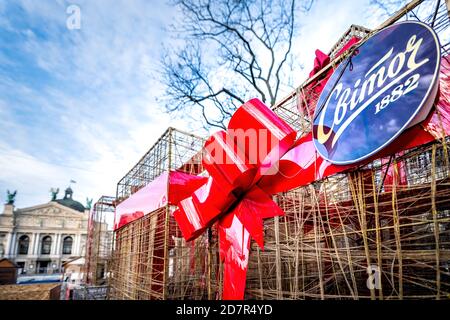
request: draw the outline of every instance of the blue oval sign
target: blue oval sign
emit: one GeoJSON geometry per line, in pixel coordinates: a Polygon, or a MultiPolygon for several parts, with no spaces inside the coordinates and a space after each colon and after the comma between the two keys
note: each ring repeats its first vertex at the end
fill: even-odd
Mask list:
{"type": "Polygon", "coordinates": [[[437,92],[440,61],[440,45],[435,32],[426,24],[408,21],[393,25],[375,34],[355,50],[352,57],[342,62],[330,78],[320,96],[316,108],[313,125],[313,139],[315,147],[322,157],[335,164],[349,164],[358,162],[371,156],[385,147],[407,128],[424,120],[430,110],[437,92]]]}

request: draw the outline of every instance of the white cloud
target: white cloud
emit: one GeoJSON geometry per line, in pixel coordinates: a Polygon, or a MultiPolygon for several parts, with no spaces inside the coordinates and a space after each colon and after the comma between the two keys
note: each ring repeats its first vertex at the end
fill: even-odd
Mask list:
{"type": "Polygon", "coordinates": [[[0,75],[1,92],[14,92],[26,102],[19,107],[18,101],[1,99],[0,125],[11,130],[11,139],[3,139],[0,151],[0,179],[1,199],[5,199],[4,189],[19,189],[17,200],[18,206],[26,206],[49,200],[48,189],[57,186],[63,189],[72,178],[79,183],[74,186],[76,198],[82,201],[87,196],[97,198],[103,194],[114,195],[116,183],[171,124],[186,129],[186,125],[180,121],[173,123],[168,115],[164,115],[154,99],[162,90],[151,74],[155,59],[159,57],[160,28],[162,19],[171,18],[166,6],[145,1],[88,1],[80,2],[82,13],[82,29],[71,31],[64,28],[66,15],[65,11],[66,1],[40,2],[22,0],[20,4],[28,15],[31,25],[47,35],[43,38],[30,28],[13,30],[22,36],[21,53],[33,58],[36,66],[55,79],[56,83],[45,84],[38,91],[33,84],[18,81],[5,74],[0,75]],[[29,136],[30,127],[40,126],[32,121],[20,122],[16,118],[24,109],[34,113],[37,120],[48,116],[48,124],[56,121],[64,137],[52,137],[55,133],[48,132],[44,125],[35,130],[36,136],[29,136]],[[46,26],[40,25],[38,21],[46,21],[46,26]],[[55,140],[60,145],[51,145],[55,140]],[[162,12],[155,9],[167,10],[162,12]]]}
{"type": "MultiPolygon", "coordinates": [[[[7,5],[0,1],[0,29],[17,34],[20,39],[17,56],[11,57],[4,53],[0,43],[0,64],[5,67],[32,64],[30,70],[43,72],[50,77],[49,81],[27,74],[0,74],[0,126],[7,134],[1,135],[0,148],[0,199],[5,201],[5,189],[18,189],[17,206],[27,206],[48,201],[50,187],[66,188],[70,179],[76,180],[74,197],[83,202],[86,196],[96,199],[102,195],[115,195],[116,183],[140,158],[165,130],[170,125],[181,129],[200,128],[199,124],[164,114],[155,99],[163,94],[157,73],[161,44],[168,37],[163,31],[178,12],[162,2],[138,0],[98,1],[75,1],[81,8],[81,30],[65,29],[67,1],[47,1],[21,0],[14,3],[23,7],[26,25],[13,25],[6,15],[7,5]],[[21,61],[24,55],[33,62],[21,61]],[[23,81],[22,75],[29,81],[23,81]]],[[[364,25],[368,18],[368,1],[318,1],[302,23],[301,34],[295,42],[295,49],[301,62],[305,63],[305,70],[295,74],[294,83],[300,84],[312,67],[316,47],[326,52],[352,23],[364,25]]]]}

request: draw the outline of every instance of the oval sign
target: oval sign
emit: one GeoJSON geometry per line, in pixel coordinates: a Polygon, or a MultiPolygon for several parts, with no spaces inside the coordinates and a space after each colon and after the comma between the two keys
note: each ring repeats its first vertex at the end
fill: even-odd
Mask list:
{"type": "Polygon", "coordinates": [[[438,78],[440,63],[440,48],[439,41],[433,29],[423,23],[408,21],[396,24],[379,31],[355,50],[353,56],[343,61],[336,69],[320,95],[316,108],[313,125],[313,139],[316,149],[322,157],[333,163],[342,165],[355,163],[374,155],[389,144],[406,129],[424,120],[431,109],[438,89],[438,78]]]}

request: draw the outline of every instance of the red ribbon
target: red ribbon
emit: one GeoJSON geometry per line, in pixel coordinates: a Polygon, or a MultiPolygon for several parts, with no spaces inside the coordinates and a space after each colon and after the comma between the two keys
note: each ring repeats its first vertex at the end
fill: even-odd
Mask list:
{"type": "Polygon", "coordinates": [[[212,135],[205,144],[205,153],[203,163],[210,176],[207,182],[190,196],[179,203],[179,209],[173,213],[186,241],[193,240],[218,220],[220,246],[220,256],[224,264],[224,278],[223,299],[243,299],[251,238],[255,240],[260,247],[264,250],[263,219],[283,215],[284,213],[266,192],[258,184],[261,178],[270,174],[274,164],[295,144],[296,132],[258,99],[253,99],[239,108],[231,119],[227,131],[221,131],[212,135]]]}

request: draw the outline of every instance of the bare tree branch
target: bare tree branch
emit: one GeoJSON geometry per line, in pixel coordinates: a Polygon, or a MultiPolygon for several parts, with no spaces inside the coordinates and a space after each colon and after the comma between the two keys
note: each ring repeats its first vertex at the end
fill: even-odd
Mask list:
{"type": "Polygon", "coordinates": [[[197,110],[203,119],[206,126],[223,128],[237,107],[252,97],[259,97],[262,101],[274,105],[282,87],[287,85],[287,75],[292,64],[287,62],[292,56],[292,43],[296,30],[295,18],[301,12],[309,11],[315,0],[302,0],[299,6],[295,0],[174,0],[173,5],[180,9],[183,19],[174,26],[174,32],[184,43],[181,50],[167,50],[162,60],[162,81],[166,87],[166,107],[169,112],[197,110]]]}

